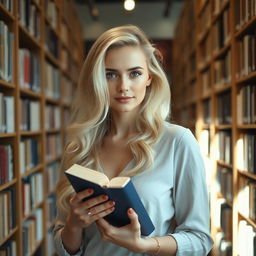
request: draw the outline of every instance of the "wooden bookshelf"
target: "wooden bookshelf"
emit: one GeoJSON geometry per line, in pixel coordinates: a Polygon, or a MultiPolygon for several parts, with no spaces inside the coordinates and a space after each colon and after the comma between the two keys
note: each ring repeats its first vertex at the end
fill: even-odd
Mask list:
{"type": "Polygon", "coordinates": [[[83,60],[83,44],[80,24],[76,12],[73,0],[34,0],[26,1],[11,0],[7,1],[0,1],[0,122],[0,253],[8,247],[13,251],[10,255],[42,255],[49,256],[54,255],[52,232],[52,226],[56,213],[56,207],[55,188],[58,181],[60,158],[65,140],[65,129],[68,122],[72,93],[77,83],[78,74],[83,60]]]}
{"type": "Polygon", "coordinates": [[[215,244],[211,255],[254,255],[252,241],[256,231],[255,205],[256,189],[256,72],[256,41],[255,37],[256,25],[256,0],[186,0],[182,13],[176,29],[174,45],[173,89],[173,117],[174,121],[191,129],[199,141],[206,164],[207,178],[209,189],[211,216],[211,231],[215,244]],[[194,68],[191,69],[190,57],[192,53],[195,57],[194,68]],[[193,76],[193,84],[189,82],[193,76]],[[193,116],[188,113],[194,112],[193,116]]]}

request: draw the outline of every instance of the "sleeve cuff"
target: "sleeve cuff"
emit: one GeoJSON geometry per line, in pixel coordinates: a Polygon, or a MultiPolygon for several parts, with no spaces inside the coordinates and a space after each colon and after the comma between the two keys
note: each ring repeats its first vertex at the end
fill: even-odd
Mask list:
{"type": "Polygon", "coordinates": [[[183,233],[182,231],[182,234],[178,233],[168,234],[174,238],[177,244],[177,249],[176,256],[182,256],[189,255],[186,253],[191,253],[191,243],[189,239],[186,236],[185,232],[183,233]]]}
{"type": "Polygon", "coordinates": [[[57,254],[61,256],[81,256],[83,252],[84,245],[83,240],[80,247],[77,253],[73,254],[69,254],[66,250],[63,244],[61,236],[61,232],[62,228],[56,232],[54,237],[55,247],[57,254]]]}

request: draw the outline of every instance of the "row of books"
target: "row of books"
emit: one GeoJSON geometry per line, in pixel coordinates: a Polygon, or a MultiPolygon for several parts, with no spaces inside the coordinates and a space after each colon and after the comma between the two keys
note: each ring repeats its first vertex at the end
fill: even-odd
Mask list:
{"type": "Polygon", "coordinates": [[[225,9],[222,15],[220,15],[213,26],[212,37],[212,44],[213,53],[215,53],[221,49],[227,44],[230,39],[231,29],[230,22],[230,8],[226,8],[228,9],[225,9]]]}
{"type": "Polygon", "coordinates": [[[239,61],[236,74],[237,78],[245,76],[251,73],[252,72],[256,71],[256,44],[255,31],[254,29],[253,34],[248,34],[242,37],[242,39],[238,41],[237,50],[239,54],[239,61]]]}
{"type": "Polygon", "coordinates": [[[215,156],[214,156],[216,160],[219,160],[224,162],[228,164],[231,164],[232,162],[232,142],[231,133],[232,132],[224,130],[226,131],[219,131],[216,135],[216,150],[214,150],[215,156]]]}
{"type": "Polygon", "coordinates": [[[234,201],[233,200],[233,180],[232,169],[221,166],[218,166],[217,172],[216,187],[216,191],[221,193],[224,197],[226,199],[230,202],[234,201]]]}
{"type": "Polygon", "coordinates": [[[229,241],[232,241],[232,207],[228,204],[227,204],[225,199],[223,198],[218,198],[216,202],[215,209],[214,222],[215,226],[221,229],[225,239],[229,241]]]}
{"type": "Polygon", "coordinates": [[[33,215],[23,223],[22,230],[22,234],[23,242],[22,240],[23,246],[23,254],[21,255],[27,256],[32,255],[37,245],[43,238],[43,211],[41,208],[37,208],[33,213],[33,215]]]}
{"type": "Polygon", "coordinates": [[[201,76],[202,82],[201,80],[202,86],[202,91],[203,95],[208,94],[211,88],[211,75],[210,68],[206,69],[203,73],[202,71],[201,76]]]}
{"type": "Polygon", "coordinates": [[[21,87],[24,88],[29,89],[36,92],[40,92],[41,91],[40,78],[40,65],[38,57],[28,49],[20,48],[19,51],[19,82],[21,87]]]}
{"type": "Polygon", "coordinates": [[[206,64],[206,63],[210,61],[211,55],[211,38],[209,34],[200,44],[199,53],[199,68],[203,68],[206,64]]]}
{"type": "Polygon", "coordinates": [[[27,216],[32,212],[30,211],[39,205],[43,200],[44,198],[44,189],[43,174],[40,172],[38,172],[29,176],[28,176],[22,180],[22,207],[23,217],[27,216]]]}
{"type": "Polygon", "coordinates": [[[213,63],[213,81],[215,88],[219,88],[230,83],[231,81],[231,51],[229,50],[222,58],[216,59],[213,63]]]}
{"type": "Polygon", "coordinates": [[[211,120],[211,103],[210,99],[207,99],[203,101],[203,120],[204,124],[210,124],[211,120]]]}
{"type": "Polygon", "coordinates": [[[60,129],[61,125],[61,111],[59,106],[47,104],[45,110],[45,129],[60,129]]]}
{"type": "Polygon", "coordinates": [[[49,228],[52,226],[57,215],[57,211],[56,207],[57,203],[56,198],[56,194],[53,193],[49,195],[47,199],[47,223],[49,228]]]}
{"type": "Polygon", "coordinates": [[[237,95],[237,120],[238,124],[251,124],[256,123],[256,84],[249,84],[247,85],[242,87],[239,91],[237,95]]]}
{"type": "Polygon", "coordinates": [[[40,103],[39,101],[31,100],[27,98],[21,98],[20,101],[20,129],[23,131],[36,131],[40,130],[41,126],[40,117],[40,103]]]}
{"type": "Polygon", "coordinates": [[[216,123],[219,124],[231,124],[231,95],[230,91],[228,91],[217,96],[217,110],[216,123]]]}
{"type": "Polygon", "coordinates": [[[12,187],[0,192],[0,241],[2,241],[10,232],[16,225],[16,220],[15,201],[15,191],[13,187],[12,187]]]}
{"type": "Polygon", "coordinates": [[[62,84],[63,92],[62,98],[64,103],[68,105],[70,105],[72,101],[73,97],[72,97],[74,93],[74,85],[73,87],[72,83],[68,78],[64,76],[62,80],[62,84]]]}
{"type": "Polygon", "coordinates": [[[58,69],[48,62],[46,62],[45,77],[45,93],[47,97],[55,99],[59,99],[61,94],[60,87],[61,89],[60,82],[60,74],[59,69],[58,69]]]}
{"type": "Polygon", "coordinates": [[[225,239],[225,234],[224,236],[223,232],[218,232],[216,235],[216,246],[218,250],[220,256],[232,256],[232,242],[225,239]]]}
{"type": "Polygon", "coordinates": [[[239,29],[246,23],[256,15],[256,0],[236,0],[235,3],[235,21],[237,31],[239,29]]]}
{"type": "Polygon", "coordinates": [[[49,52],[57,59],[59,58],[59,46],[60,46],[58,37],[57,36],[55,33],[51,28],[51,27],[46,24],[45,27],[45,49],[49,52]]]}
{"type": "Polygon", "coordinates": [[[4,184],[10,181],[14,178],[13,157],[13,149],[12,145],[8,144],[6,145],[0,145],[0,185],[4,184]]]}
{"type": "Polygon", "coordinates": [[[50,193],[55,189],[57,184],[59,180],[60,174],[60,165],[59,161],[56,161],[48,165],[47,166],[46,172],[47,178],[47,192],[50,193]]]}
{"type": "Polygon", "coordinates": [[[14,97],[12,96],[8,96],[1,92],[0,93],[0,133],[10,133],[14,132],[14,97]]]}
{"type": "Polygon", "coordinates": [[[27,171],[38,165],[40,161],[40,156],[39,156],[41,152],[40,147],[40,143],[37,139],[29,138],[25,138],[20,141],[20,148],[19,146],[20,152],[20,174],[24,174],[27,171]]]}
{"type": "Polygon", "coordinates": [[[256,206],[255,208],[256,202],[256,183],[248,179],[243,177],[239,177],[238,183],[239,189],[237,200],[238,200],[238,211],[245,217],[249,218],[255,222],[256,220],[256,206]]]}
{"type": "Polygon", "coordinates": [[[17,256],[17,242],[14,240],[9,240],[1,246],[0,247],[0,255],[3,256],[17,256]]]}
{"type": "Polygon", "coordinates": [[[201,131],[199,141],[201,151],[204,156],[209,156],[210,154],[210,131],[209,129],[205,129],[201,131]]]}
{"type": "Polygon", "coordinates": [[[0,2],[8,11],[12,13],[13,11],[13,0],[0,0],[0,2]]]}
{"type": "Polygon", "coordinates": [[[45,2],[44,0],[45,13],[52,27],[57,30],[58,28],[58,14],[56,6],[55,1],[51,0],[46,0],[45,2]]]}
{"type": "Polygon", "coordinates": [[[46,159],[49,161],[56,158],[60,157],[61,153],[62,145],[61,137],[60,134],[49,134],[51,135],[47,135],[46,142],[46,159]]]}
{"type": "Polygon", "coordinates": [[[237,166],[239,170],[246,171],[253,174],[256,174],[256,134],[244,133],[246,134],[241,134],[237,142],[237,166]]]}
{"type": "Polygon", "coordinates": [[[0,21],[0,79],[2,79],[8,82],[12,82],[13,76],[12,78],[12,73],[13,53],[13,34],[5,23],[1,20],[0,21]]]}
{"type": "Polygon", "coordinates": [[[238,255],[241,256],[252,256],[256,255],[256,229],[249,224],[244,220],[242,220],[239,222],[238,231],[238,255]]]}
{"type": "Polygon", "coordinates": [[[71,70],[69,69],[70,63],[70,57],[68,51],[67,52],[66,48],[61,48],[61,53],[60,51],[61,59],[61,68],[65,71],[71,70]]]}
{"type": "Polygon", "coordinates": [[[41,17],[40,16],[40,12],[37,8],[33,3],[32,1],[28,0],[21,0],[23,1],[18,1],[18,12],[20,23],[28,30],[30,34],[38,40],[40,40],[41,37],[40,32],[41,34],[40,25],[40,21],[41,17]]]}

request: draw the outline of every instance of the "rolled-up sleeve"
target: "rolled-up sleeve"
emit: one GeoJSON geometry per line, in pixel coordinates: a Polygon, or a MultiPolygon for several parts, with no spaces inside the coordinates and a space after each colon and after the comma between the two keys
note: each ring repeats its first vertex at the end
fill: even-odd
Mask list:
{"type": "Polygon", "coordinates": [[[177,150],[175,154],[174,168],[175,172],[174,179],[174,190],[173,197],[175,208],[175,217],[177,226],[173,234],[169,234],[175,238],[178,247],[177,256],[205,256],[212,249],[213,243],[210,233],[210,224],[209,209],[208,192],[206,184],[204,163],[200,151],[199,146],[196,140],[190,130],[186,129],[177,144],[177,150]]]}

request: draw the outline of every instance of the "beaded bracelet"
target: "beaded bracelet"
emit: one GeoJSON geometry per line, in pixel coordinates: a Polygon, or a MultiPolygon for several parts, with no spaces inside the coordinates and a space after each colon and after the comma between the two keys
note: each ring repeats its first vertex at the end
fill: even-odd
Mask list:
{"type": "Polygon", "coordinates": [[[160,248],[160,244],[158,239],[154,237],[151,237],[156,241],[157,245],[157,248],[155,254],[154,252],[154,256],[157,256],[159,254],[160,248]]]}

